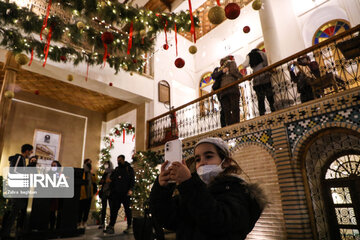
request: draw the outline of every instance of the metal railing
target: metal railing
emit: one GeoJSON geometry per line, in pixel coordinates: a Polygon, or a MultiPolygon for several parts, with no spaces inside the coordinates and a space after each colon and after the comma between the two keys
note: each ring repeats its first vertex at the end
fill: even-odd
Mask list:
{"type": "MultiPolygon", "coordinates": [[[[252,78],[262,76],[270,76],[276,111],[300,104],[304,102],[330,95],[353,88],[360,86],[359,78],[360,74],[359,62],[360,48],[360,25],[349,30],[317,44],[243,78],[223,88],[210,93],[197,99],[154,118],[148,121],[148,148],[164,144],[167,141],[178,138],[185,138],[197,135],[221,128],[220,117],[221,106],[216,94],[231,86],[238,85],[240,93],[239,106],[240,104],[240,122],[255,118],[260,115],[258,107],[258,102],[257,95],[253,89],[252,78]]],[[[270,113],[270,106],[266,99],[266,114],[270,113]]]]}

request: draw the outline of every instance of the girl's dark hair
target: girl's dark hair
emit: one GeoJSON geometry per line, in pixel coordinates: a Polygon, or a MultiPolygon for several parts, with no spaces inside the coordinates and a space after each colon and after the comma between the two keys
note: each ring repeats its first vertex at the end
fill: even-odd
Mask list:
{"type": "Polygon", "coordinates": [[[214,145],[219,156],[222,160],[225,159],[224,163],[228,163],[229,166],[225,167],[224,171],[220,174],[223,175],[227,175],[232,173],[235,174],[240,174],[243,172],[239,165],[238,164],[233,158],[226,156],[225,152],[220,149],[220,148],[215,145],[214,145]]]}
{"type": "Polygon", "coordinates": [[[51,163],[56,163],[57,167],[61,167],[61,165],[59,161],[55,160],[51,163]]]}
{"type": "Polygon", "coordinates": [[[36,158],[34,159],[38,160],[38,155],[34,155],[30,157],[29,156],[29,160],[33,158],[36,158]]]}

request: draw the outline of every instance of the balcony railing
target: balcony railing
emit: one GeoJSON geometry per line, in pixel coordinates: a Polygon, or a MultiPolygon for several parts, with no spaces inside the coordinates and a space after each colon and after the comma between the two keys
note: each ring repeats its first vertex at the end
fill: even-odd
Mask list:
{"type": "MultiPolygon", "coordinates": [[[[150,148],[163,144],[167,141],[177,138],[186,138],[208,132],[216,129],[221,128],[220,119],[220,115],[221,107],[216,95],[219,92],[234,85],[238,85],[241,95],[239,100],[240,106],[240,122],[255,118],[259,116],[258,101],[251,81],[254,77],[259,76],[270,75],[275,104],[276,111],[300,104],[353,88],[360,86],[359,78],[360,74],[359,62],[360,48],[360,25],[306,49],[243,78],[226,87],[210,93],[175,109],[152,119],[148,121],[148,145],[150,148]],[[303,88],[302,83],[308,87],[304,90],[299,88],[303,88]]],[[[266,114],[272,112],[266,99],[266,114]]]]}

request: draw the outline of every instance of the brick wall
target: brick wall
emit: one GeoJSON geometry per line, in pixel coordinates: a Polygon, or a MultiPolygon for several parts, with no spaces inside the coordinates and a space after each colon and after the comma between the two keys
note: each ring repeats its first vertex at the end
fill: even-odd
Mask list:
{"type": "MultiPolygon", "coordinates": [[[[277,173],[275,163],[273,158],[265,148],[257,145],[242,146],[234,152],[234,159],[238,161],[239,165],[248,176],[252,182],[256,182],[260,184],[268,197],[270,203],[263,213],[252,232],[248,235],[247,239],[272,239],[277,240],[286,239],[286,233],[279,186],[277,173]]],[[[245,174],[241,175],[245,180],[250,181],[245,174]]]]}

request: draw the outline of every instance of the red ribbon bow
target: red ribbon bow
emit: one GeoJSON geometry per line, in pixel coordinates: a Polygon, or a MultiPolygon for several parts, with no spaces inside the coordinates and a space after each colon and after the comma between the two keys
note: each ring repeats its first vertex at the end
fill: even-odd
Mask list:
{"type": "Polygon", "coordinates": [[[130,26],[129,37],[128,44],[127,55],[131,54],[130,53],[131,47],[132,49],[132,45],[133,29],[133,22],[131,22],[130,26]]]}
{"type": "Polygon", "coordinates": [[[43,40],[42,35],[43,30],[46,28],[48,19],[50,12],[52,1],[53,0],[49,0],[49,2],[47,8],[46,15],[43,22],[42,28],[40,34],[40,40],[43,40]]]}
{"type": "Polygon", "coordinates": [[[43,67],[45,67],[47,60],[49,50],[50,46],[50,44],[52,33],[52,28],[51,26],[47,37],[47,43],[46,43],[44,48],[45,60],[43,64],[43,67]]]}

